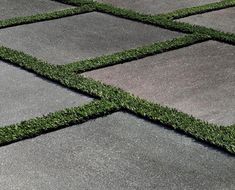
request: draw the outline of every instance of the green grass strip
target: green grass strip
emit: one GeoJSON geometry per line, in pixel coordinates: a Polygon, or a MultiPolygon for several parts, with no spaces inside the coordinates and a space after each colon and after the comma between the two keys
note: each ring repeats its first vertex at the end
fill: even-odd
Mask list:
{"type": "MultiPolygon", "coordinates": [[[[225,127],[213,125],[195,118],[186,114],[157,104],[153,104],[139,98],[137,98],[126,92],[118,88],[103,84],[94,80],[85,77],[56,66],[50,65],[37,59],[23,53],[3,47],[0,47],[0,59],[8,61],[15,65],[20,66],[55,82],[73,90],[101,98],[105,101],[109,102],[116,107],[130,110],[139,115],[157,122],[161,122],[162,124],[170,126],[187,134],[189,134],[196,139],[212,144],[225,150],[235,155],[235,126],[225,127]]],[[[9,138],[3,131],[2,133],[2,141],[9,138]]],[[[12,136],[16,135],[18,138],[17,129],[12,135],[12,136]]],[[[33,122],[32,126],[35,125],[37,126],[37,122],[33,122]]],[[[29,137],[34,133],[30,133],[29,137]]]]}
{"type": "Polygon", "coordinates": [[[193,15],[198,14],[200,14],[208,12],[222,9],[230,7],[235,6],[235,0],[226,0],[218,2],[217,2],[204,5],[195,7],[181,9],[168,13],[159,15],[166,17],[168,19],[177,19],[193,15]]]}
{"type": "MultiPolygon", "coordinates": [[[[139,13],[134,11],[116,7],[112,6],[113,5],[83,0],[63,0],[64,3],[72,4],[77,6],[82,5],[86,5],[93,8],[95,12],[96,11],[109,14],[120,17],[140,22],[152,25],[171,30],[190,34],[194,33],[198,33],[202,35],[206,35],[212,37],[212,39],[226,43],[235,44],[235,34],[219,31],[201,26],[193,25],[187,23],[183,23],[171,20],[169,15],[176,15],[175,11],[170,13],[157,15],[150,15],[139,13]]],[[[235,0],[225,0],[218,3],[207,4],[207,5],[196,7],[186,9],[176,12],[179,16],[181,12],[182,16],[191,10],[192,13],[195,13],[195,10],[202,10],[203,12],[212,11],[214,6],[215,10],[235,6],[235,0]]]]}
{"type": "Polygon", "coordinates": [[[56,11],[47,13],[43,13],[30,16],[20,17],[13,18],[4,20],[0,20],[0,29],[8,27],[10,27],[25,24],[33,23],[38,22],[55,19],[71,16],[84,13],[92,12],[94,10],[92,7],[86,6],[82,6],[84,7],[73,8],[56,11]]]}
{"type": "Polygon", "coordinates": [[[99,4],[96,6],[96,10],[102,12],[114,15],[120,17],[133,20],[135,21],[142,22],[148,24],[171,30],[186,33],[195,33],[203,35],[211,36],[214,40],[216,40],[232,44],[235,44],[235,34],[222,32],[223,31],[219,31],[201,26],[193,25],[186,23],[177,22],[162,16],[158,16],[148,15],[143,14],[132,11],[114,7],[110,5],[103,4],[99,4]]]}
{"type": "Polygon", "coordinates": [[[227,126],[229,127],[213,125],[195,118],[194,117],[178,111],[176,109],[172,109],[148,102],[146,100],[142,100],[138,98],[134,98],[126,97],[126,100],[122,101],[125,103],[124,107],[130,111],[131,111],[137,115],[141,116],[148,119],[152,121],[159,122],[170,128],[174,129],[190,136],[200,141],[209,143],[210,144],[221,148],[227,150],[230,154],[235,154],[235,126],[227,126]]]}
{"type": "Polygon", "coordinates": [[[231,33],[227,33],[210,28],[204,27],[205,26],[192,25],[188,23],[180,22],[162,18],[163,19],[158,19],[157,24],[163,28],[169,29],[171,30],[183,32],[188,33],[199,34],[209,36],[214,40],[215,40],[235,45],[235,34],[231,33]]]}
{"type": "MultiPolygon", "coordinates": [[[[21,67],[74,90],[101,98],[103,100],[93,102],[80,108],[74,108],[58,112],[42,117],[23,122],[19,124],[1,128],[0,133],[1,145],[37,135],[77,123],[82,122],[97,116],[101,116],[111,112],[120,110],[120,108],[129,110],[138,115],[163,124],[190,135],[195,138],[214,145],[228,151],[235,155],[235,126],[225,127],[210,124],[195,118],[179,111],[148,102],[139,98],[137,98],[122,90],[84,77],[75,73],[70,70],[63,67],[51,65],[26,54],[3,47],[0,47],[0,59],[4,60],[21,67]]],[[[234,43],[234,35],[221,32],[203,27],[195,26],[189,24],[176,22],[161,16],[151,16],[138,13],[131,11],[113,7],[109,5],[89,2],[84,0],[62,0],[75,5],[83,5],[87,4],[93,11],[95,6],[96,10],[118,16],[158,26],[169,29],[192,33],[197,37],[195,43],[198,41],[212,38],[230,43],[234,43]]],[[[115,55],[108,57],[108,61],[103,61],[102,64],[93,62],[94,66],[85,66],[85,69],[98,67],[106,64],[110,64],[140,58],[149,54],[157,52],[169,48],[174,48],[174,42],[180,39],[176,39],[170,45],[163,48],[159,47],[151,49],[141,49],[140,53],[131,49],[130,54],[123,55],[119,57],[115,55]]],[[[182,45],[188,44],[186,39],[182,45]]],[[[84,71],[79,65],[78,70],[84,71]]],[[[76,68],[78,64],[74,64],[76,68]]]]}
{"type": "Polygon", "coordinates": [[[195,118],[189,115],[170,108],[161,106],[161,105],[150,103],[148,101],[137,98],[130,94],[118,88],[103,84],[99,82],[84,77],[80,75],[74,74],[66,75],[68,74],[53,79],[61,84],[75,90],[80,91],[84,93],[90,94],[94,96],[101,97],[115,103],[125,109],[130,110],[139,115],[145,118],[151,119],[152,121],[159,122],[164,125],[166,125],[174,129],[179,130],[201,141],[206,142],[213,145],[221,148],[235,155],[235,127],[217,126],[195,118]]]}
{"type": "Polygon", "coordinates": [[[79,61],[64,65],[63,67],[68,70],[72,72],[76,72],[79,73],[107,66],[124,63],[130,61],[135,60],[146,57],[147,56],[153,55],[176,49],[194,44],[205,41],[210,39],[210,37],[197,34],[196,35],[192,34],[193,35],[188,35],[170,40],[162,42],[155,43],[150,45],[137,48],[124,51],[120,52],[110,55],[103,56],[92,59],[85,60],[83,61],[79,61]]]}
{"type": "Polygon", "coordinates": [[[26,121],[21,122],[21,123],[0,128],[0,146],[8,144],[25,139],[35,137],[39,135],[53,131],[73,125],[80,124],[91,119],[98,118],[96,117],[104,116],[119,110],[120,108],[114,103],[103,100],[95,101],[81,107],[78,107],[67,109],[46,115],[46,116],[36,118],[26,121]]]}

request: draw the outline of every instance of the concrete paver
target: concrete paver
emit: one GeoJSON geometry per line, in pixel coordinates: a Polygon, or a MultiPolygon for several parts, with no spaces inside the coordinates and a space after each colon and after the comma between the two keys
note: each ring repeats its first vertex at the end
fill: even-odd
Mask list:
{"type": "Polygon", "coordinates": [[[196,142],[192,139],[136,117],[125,113],[115,113],[106,117],[90,121],[83,124],[47,134],[31,139],[6,146],[0,148],[0,182],[2,190],[17,189],[22,189],[29,190],[34,189],[41,190],[48,189],[52,190],[99,189],[104,190],[119,189],[144,189],[148,190],[155,189],[160,189],[164,190],[173,189],[233,189],[235,185],[234,177],[235,173],[235,160],[233,157],[217,151],[196,142]]]}
{"type": "Polygon", "coordinates": [[[235,7],[230,7],[232,8],[228,8],[210,12],[202,14],[190,16],[191,17],[187,17],[180,19],[178,21],[185,22],[192,24],[199,25],[214,29],[219,30],[226,32],[235,33],[235,7]]]}
{"type": "Polygon", "coordinates": [[[206,121],[221,125],[231,125],[235,123],[235,101],[233,101],[235,96],[235,46],[213,41],[206,42],[145,58],[140,60],[104,68],[84,73],[85,76],[90,77],[101,82],[119,87],[142,98],[162,104],[167,106],[172,107],[206,121]]]}
{"type": "Polygon", "coordinates": [[[0,0],[0,20],[13,18],[14,17],[24,16],[28,16],[36,14],[43,13],[51,11],[60,10],[67,8],[71,8],[72,6],[67,5],[49,0],[0,0]]]}
{"type": "Polygon", "coordinates": [[[171,39],[183,34],[171,31],[129,20],[116,17],[101,13],[95,12],[74,16],[43,22],[13,27],[0,30],[0,44],[17,50],[25,52],[54,64],[62,64],[103,55],[125,50],[160,41],[171,39]]]}
{"type": "Polygon", "coordinates": [[[123,8],[131,9],[135,11],[137,11],[148,14],[156,14],[165,13],[177,10],[177,9],[188,8],[203,5],[216,2],[221,2],[218,0],[179,0],[175,1],[169,0],[97,0],[98,2],[105,3],[109,3],[115,6],[123,8]]]}
{"type": "Polygon", "coordinates": [[[33,74],[28,72],[21,69],[0,61],[0,95],[1,93],[0,102],[0,127],[7,125],[16,123],[21,121],[30,119],[35,117],[40,116],[53,112],[64,109],[64,108],[78,106],[87,103],[92,100],[92,99],[82,95],[61,87],[51,82],[42,79],[33,74]]]}

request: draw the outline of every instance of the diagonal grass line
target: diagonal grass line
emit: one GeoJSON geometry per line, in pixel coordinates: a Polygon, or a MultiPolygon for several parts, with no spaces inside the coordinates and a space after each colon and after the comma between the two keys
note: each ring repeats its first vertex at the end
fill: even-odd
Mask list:
{"type": "Polygon", "coordinates": [[[122,8],[115,7],[110,4],[101,3],[97,2],[94,2],[90,0],[55,0],[57,1],[69,4],[78,5],[76,6],[84,5],[88,5],[94,8],[95,11],[97,11],[128,19],[148,24],[156,26],[175,31],[178,31],[186,33],[199,33],[211,36],[215,40],[235,45],[235,34],[227,33],[209,28],[201,26],[192,25],[187,23],[182,23],[171,20],[172,19],[180,18],[194,14],[207,12],[220,9],[231,7],[235,6],[235,0],[225,0],[220,2],[208,4],[206,5],[189,8],[179,10],[164,14],[154,15],[149,15],[140,13],[122,8]]]}
{"type": "Polygon", "coordinates": [[[40,135],[46,133],[70,126],[83,123],[83,122],[96,118],[107,115],[117,111],[121,108],[115,104],[111,102],[104,100],[100,100],[98,101],[94,101],[88,104],[81,107],[76,107],[67,109],[53,113],[47,115],[42,117],[38,117],[30,120],[21,122],[21,123],[0,128],[0,146],[6,145],[14,142],[29,138],[35,137],[40,135]]]}
{"type": "MultiPolygon", "coordinates": [[[[103,84],[94,80],[75,73],[66,71],[65,69],[49,65],[29,55],[7,48],[1,47],[0,50],[0,59],[8,60],[13,64],[32,71],[46,78],[54,81],[68,88],[97,97],[99,97],[104,101],[112,105],[116,108],[125,108],[141,115],[146,118],[150,118],[155,121],[161,122],[162,124],[171,126],[176,129],[181,130],[185,133],[190,135],[195,138],[214,145],[228,151],[233,154],[235,154],[235,150],[234,146],[235,142],[235,127],[222,127],[204,122],[186,114],[157,104],[153,104],[135,97],[132,95],[118,88],[103,84]]],[[[10,132],[14,136],[21,137],[19,133],[18,135],[16,131],[10,132]]],[[[2,140],[10,138],[2,132],[2,140]]],[[[37,122],[33,119],[32,126],[37,126],[37,122]]],[[[27,127],[24,132],[27,134],[27,127]]],[[[29,136],[33,133],[29,133],[29,136]]]]}
{"type": "MultiPolygon", "coordinates": [[[[69,88],[101,98],[104,102],[110,106],[115,110],[119,110],[121,108],[127,109],[139,115],[157,122],[160,122],[166,125],[181,131],[203,141],[219,147],[231,153],[235,154],[235,126],[233,125],[229,127],[222,127],[204,122],[186,114],[172,109],[148,102],[139,98],[137,98],[122,90],[111,86],[105,85],[99,82],[84,77],[62,67],[51,65],[26,54],[3,47],[0,47],[0,59],[4,60],[33,72],[48,79],[52,80],[69,88]]],[[[203,27],[195,26],[170,20],[163,16],[156,16],[146,15],[123,9],[113,7],[109,5],[82,0],[61,0],[64,2],[69,2],[75,5],[86,5],[94,11],[95,10],[141,22],[154,25],[173,30],[189,33],[194,33],[195,36],[203,36],[203,38],[220,40],[229,43],[234,44],[234,35],[221,32],[203,27]]],[[[3,144],[21,139],[25,137],[29,137],[52,130],[54,125],[56,129],[64,125],[57,125],[58,123],[62,124],[63,120],[56,121],[60,118],[66,117],[67,110],[59,112],[63,115],[62,116],[50,114],[42,118],[42,122],[45,127],[41,128],[37,124],[37,118],[29,121],[24,122],[19,125],[15,125],[1,129],[0,136],[3,144]],[[34,126],[38,126],[38,130],[31,133],[30,131],[34,126]],[[26,127],[18,131],[18,127],[22,125],[26,127]],[[32,128],[27,128],[29,123],[32,128]]],[[[105,109],[98,102],[98,105],[84,110],[92,110],[91,119],[96,113],[105,114],[105,109]]],[[[70,110],[69,115],[80,117],[70,110]]],[[[130,59],[134,58],[137,54],[132,52],[130,59]]],[[[70,122],[63,124],[68,125],[72,124],[74,120],[70,122]]],[[[113,62],[119,61],[117,56],[113,62]]],[[[85,114],[82,116],[87,116],[87,112],[81,112],[85,114]]],[[[93,105],[93,102],[87,105],[93,105]]],[[[57,112],[53,114],[59,114],[57,112]]]]}
{"type": "Polygon", "coordinates": [[[223,0],[223,1],[212,3],[195,7],[185,8],[174,11],[169,13],[164,14],[160,14],[157,16],[162,16],[168,19],[177,19],[185,17],[194,15],[208,12],[222,9],[230,7],[235,6],[235,0],[223,0]]]}
{"type": "Polygon", "coordinates": [[[138,98],[133,98],[127,97],[125,101],[122,101],[125,103],[124,107],[129,111],[137,115],[155,122],[159,122],[165,126],[171,128],[180,132],[188,135],[202,142],[206,142],[214,146],[219,147],[226,150],[231,154],[235,154],[235,126],[226,126],[228,127],[214,125],[194,118],[194,117],[184,113],[180,112],[175,109],[170,109],[166,107],[161,106],[157,104],[151,103],[145,100],[142,100],[138,98]]]}
{"type": "Polygon", "coordinates": [[[210,36],[214,39],[220,41],[232,44],[235,44],[235,34],[222,32],[217,30],[212,29],[201,26],[193,25],[187,23],[183,23],[175,21],[174,21],[163,16],[159,16],[147,15],[128,10],[123,9],[114,7],[110,5],[103,4],[99,4],[96,6],[96,10],[102,12],[116,16],[136,21],[156,26],[170,30],[177,31],[185,33],[197,33],[206,35],[210,36]]]}
{"type": "Polygon", "coordinates": [[[214,40],[215,40],[235,45],[235,34],[231,33],[227,33],[210,28],[204,27],[205,26],[192,25],[188,23],[181,22],[167,19],[161,18],[163,19],[158,20],[158,24],[167,29],[169,29],[183,32],[187,33],[191,33],[205,35],[209,36],[214,40]]]}
{"type": "Polygon", "coordinates": [[[83,7],[65,9],[63,10],[55,11],[46,13],[42,13],[30,16],[20,17],[13,18],[4,20],[0,20],[0,29],[10,27],[24,24],[28,24],[32,23],[39,22],[43,21],[56,19],[71,16],[81,14],[91,12],[95,9],[94,8],[87,6],[81,6],[83,7]]]}
{"type": "Polygon", "coordinates": [[[132,111],[137,114],[141,115],[143,117],[151,120],[171,127],[174,129],[179,130],[189,135],[194,138],[221,148],[235,155],[235,127],[218,126],[198,119],[185,113],[177,111],[177,110],[162,106],[158,104],[154,104],[147,101],[134,96],[118,88],[103,84],[92,79],[87,78],[80,75],[72,74],[57,79],[60,83],[65,85],[70,88],[79,90],[83,92],[107,99],[108,101],[115,102],[115,104],[120,105],[124,108],[132,111]]]}
{"type": "Polygon", "coordinates": [[[72,72],[82,73],[83,72],[103,67],[124,63],[130,61],[135,60],[160,53],[188,46],[194,44],[202,42],[210,39],[210,37],[197,34],[191,34],[193,35],[188,35],[170,40],[169,40],[162,42],[155,43],[150,45],[137,48],[124,51],[112,54],[91,59],[80,61],[75,62],[61,66],[62,67],[72,72]]]}

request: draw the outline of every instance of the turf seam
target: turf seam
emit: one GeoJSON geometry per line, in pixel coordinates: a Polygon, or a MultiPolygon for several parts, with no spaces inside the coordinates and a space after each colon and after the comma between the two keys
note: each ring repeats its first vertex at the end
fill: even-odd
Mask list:
{"type": "Polygon", "coordinates": [[[80,73],[85,72],[96,69],[114,65],[126,63],[135,60],[141,59],[145,57],[154,55],[181,48],[185,47],[210,40],[212,39],[210,36],[197,34],[190,34],[182,37],[174,38],[174,39],[161,42],[154,43],[149,45],[127,50],[120,52],[115,53],[110,55],[106,55],[90,59],[79,61],[73,62],[65,65],[61,65],[58,67],[62,67],[67,70],[73,72],[80,73]]]}
{"type": "Polygon", "coordinates": [[[0,29],[9,28],[7,27],[12,27],[20,25],[28,24],[45,21],[52,20],[56,19],[63,18],[76,15],[88,13],[93,11],[94,9],[87,6],[81,6],[83,7],[79,7],[73,8],[65,9],[57,11],[50,12],[37,14],[29,16],[25,16],[12,18],[3,20],[0,20],[0,29]]]}
{"type": "Polygon", "coordinates": [[[61,84],[66,87],[80,92],[89,94],[93,96],[100,97],[104,101],[106,101],[120,108],[129,110],[141,116],[163,124],[164,125],[168,125],[175,129],[183,131],[193,137],[217,146],[234,154],[235,150],[235,127],[223,127],[215,125],[196,119],[193,117],[179,111],[146,101],[132,95],[118,88],[103,84],[94,80],[67,71],[61,68],[44,63],[29,55],[6,48],[0,47],[0,58],[10,61],[11,63],[32,71],[46,78],[61,84]]]}
{"type": "Polygon", "coordinates": [[[96,100],[82,107],[67,109],[44,116],[6,127],[0,128],[0,145],[9,144],[9,143],[32,137],[68,126],[94,118],[106,115],[116,111],[119,111],[124,109],[155,122],[159,122],[164,125],[183,132],[195,138],[221,148],[235,155],[235,125],[224,127],[215,125],[202,121],[182,112],[143,100],[119,89],[96,81],[77,74],[76,72],[81,73],[93,69],[118,64],[171,50],[180,48],[208,40],[215,40],[235,45],[235,34],[226,33],[208,28],[175,21],[173,19],[193,14],[211,11],[234,6],[235,0],[226,0],[216,4],[210,4],[198,7],[184,9],[170,13],[159,15],[145,15],[132,11],[113,7],[109,5],[83,0],[57,0],[60,2],[67,3],[71,5],[81,6],[83,7],[62,10],[25,17],[21,17],[0,21],[0,28],[8,27],[22,24],[31,23],[69,16],[87,12],[97,11],[132,20],[161,27],[166,29],[188,33],[185,37],[178,38],[171,40],[157,43],[146,46],[88,60],[72,63],[67,66],[55,66],[40,60],[24,53],[4,47],[0,47],[0,59],[21,67],[73,90],[91,95],[102,100],[96,100]],[[85,65],[83,68],[81,62],[85,65]]]}

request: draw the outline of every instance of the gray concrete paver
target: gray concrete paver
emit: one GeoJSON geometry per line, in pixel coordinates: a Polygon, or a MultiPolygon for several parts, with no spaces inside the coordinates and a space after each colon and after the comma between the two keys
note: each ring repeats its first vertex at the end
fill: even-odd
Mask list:
{"type": "Polygon", "coordinates": [[[33,118],[38,116],[42,116],[51,112],[62,110],[68,107],[72,107],[81,105],[90,102],[92,99],[80,94],[59,86],[51,82],[38,77],[34,74],[28,72],[21,69],[8,64],[4,62],[0,61],[0,122],[0,127],[7,125],[16,123],[33,118]]]}
{"type": "Polygon", "coordinates": [[[49,0],[0,0],[0,20],[8,19],[21,16],[29,16],[41,13],[44,13],[53,11],[60,10],[68,8],[71,8],[72,6],[67,5],[49,0]]]}
{"type": "Polygon", "coordinates": [[[22,189],[29,190],[33,189],[42,190],[47,189],[54,190],[96,189],[107,190],[114,189],[130,189],[144,189],[148,190],[155,189],[161,189],[165,190],[172,189],[225,189],[232,190],[235,184],[234,178],[235,172],[234,166],[235,162],[234,158],[221,152],[210,148],[196,142],[192,139],[165,128],[128,114],[119,112],[108,116],[87,122],[83,124],[47,134],[31,139],[0,148],[0,182],[2,190],[17,189],[22,189]]]}
{"type": "Polygon", "coordinates": [[[206,27],[211,28],[225,32],[235,33],[235,7],[230,7],[232,8],[228,8],[210,12],[202,14],[195,15],[188,17],[184,17],[186,18],[179,19],[179,21],[197,25],[205,26],[206,27]]]}
{"type": "Polygon", "coordinates": [[[95,12],[43,22],[13,27],[0,30],[0,44],[32,55],[54,64],[63,64],[84,59],[97,57],[105,54],[109,54],[149,44],[174,38],[182,35],[181,33],[175,32],[141,23],[128,20],[101,13],[95,12]]]}
{"type": "Polygon", "coordinates": [[[172,107],[206,121],[221,125],[231,125],[235,123],[235,103],[234,99],[235,95],[235,46],[213,41],[209,41],[153,56],[123,64],[108,67],[84,73],[84,75],[107,84],[117,86],[142,98],[168,106],[172,107]]]}
{"type": "Polygon", "coordinates": [[[113,5],[114,6],[129,9],[147,14],[156,14],[165,13],[177,10],[178,9],[188,8],[207,4],[216,2],[220,2],[220,0],[179,0],[175,1],[171,0],[97,0],[98,2],[105,3],[109,3],[113,5]]]}

